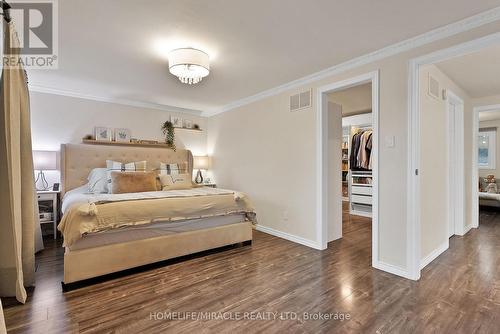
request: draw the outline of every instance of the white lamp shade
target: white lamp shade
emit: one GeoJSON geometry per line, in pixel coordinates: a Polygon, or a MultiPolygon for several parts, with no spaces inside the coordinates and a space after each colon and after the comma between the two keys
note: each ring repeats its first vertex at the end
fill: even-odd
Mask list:
{"type": "Polygon", "coordinates": [[[53,151],[33,151],[33,155],[34,169],[37,170],[56,170],[57,168],[57,152],[53,151]]]}
{"type": "Polygon", "coordinates": [[[208,170],[209,168],[209,157],[207,156],[195,156],[194,159],[193,168],[195,169],[199,169],[208,170]]]}

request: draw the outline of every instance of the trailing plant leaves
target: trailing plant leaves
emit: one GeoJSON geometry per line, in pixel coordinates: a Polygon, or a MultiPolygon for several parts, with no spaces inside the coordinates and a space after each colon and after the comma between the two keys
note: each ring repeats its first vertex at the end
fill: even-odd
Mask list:
{"type": "Polygon", "coordinates": [[[175,141],[175,130],[173,125],[171,121],[165,121],[162,125],[161,130],[162,128],[162,131],[165,136],[165,141],[168,146],[175,151],[176,150],[175,141]]]}

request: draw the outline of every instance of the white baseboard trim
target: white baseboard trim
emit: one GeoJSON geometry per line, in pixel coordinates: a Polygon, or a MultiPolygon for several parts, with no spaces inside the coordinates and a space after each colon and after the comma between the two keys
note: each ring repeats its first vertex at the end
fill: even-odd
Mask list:
{"type": "Polygon", "coordinates": [[[458,233],[458,235],[463,236],[469,232],[473,227],[472,225],[468,225],[468,227],[467,225],[461,233],[458,233]]]}
{"type": "Polygon", "coordinates": [[[372,262],[372,266],[377,269],[405,278],[410,279],[412,279],[406,269],[401,267],[386,263],[381,261],[377,261],[373,260],[372,262]]]}
{"type": "Polygon", "coordinates": [[[420,261],[420,268],[421,270],[429,264],[449,248],[449,239],[446,239],[446,241],[420,261]]]}
{"type": "MultiPolygon", "coordinates": [[[[317,242],[294,235],[285,232],[279,231],[269,227],[264,226],[260,224],[256,226],[256,230],[275,236],[281,238],[319,250],[323,250],[317,243],[317,242]]],[[[372,266],[377,269],[408,279],[413,279],[409,274],[407,270],[401,267],[379,261],[372,261],[372,266]]]]}
{"type": "Polygon", "coordinates": [[[294,235],[284,232],[276,230],[275,229],[258,224],[256,227],[256,230],[284,239],[316,249],[321,250],[323,249],[318,245],[316,241],[314,241],[294,235]]]}

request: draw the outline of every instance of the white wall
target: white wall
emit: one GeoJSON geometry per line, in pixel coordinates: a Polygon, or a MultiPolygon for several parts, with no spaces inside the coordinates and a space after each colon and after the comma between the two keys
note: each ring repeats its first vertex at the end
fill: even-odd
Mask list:
{"type": "MultiPolygon", "coordinates": [[[[430,74],[439,82],[441,90],[450,90],[461,98],[464,102],[464,119],[471,119],[472,113],[472,106],[470,98],[467,93],[448,77],[435,65],[430,65],[421,67],[420,74],[420,102],[421,108],[420,112],[421,150],[420,172],[421,180],[421,258],[424,259],[436,250],[446,244],[448,240],[448,200],[449,196],[448,185],[449,166],[448,157],[448,126],[447,103],[441,96],[437,99],[428,95],[428,79],[430,74]]],[[[472,175],[470,171],[466,173],[465,184],[465,191],[470,194],[471,179],[472,175]]],[[[467,134],[472,130],[470,125],[464,124],[465,136],[469,138],[467,134]]],[[[465,161],[471,161],[471,153],[465,150],[465,161]]],[[[467,210],[471,213],[470,199],[467,210]]],[[[465,165],[463,170],[471,170],[465,165]]],[[[471,224],[470,218],[465,224],[471,224]]],[[[471,217],[469,213],[466,217],[471,217]]]]}
{"type": "MultiPolygon", "coordinates": [[[[132,137],[142,139],[165,140],[160,127],[171,115],[184,117],[198,124],[205,131],[199,132],[180,130],[176,130],[176,147],[190,149],[194,155],[206,155],[206,118],[189,115],[181,115],[159,110],[142,108],[76,98],[34,92],[30,92],[31,117],[33,150],[44,150],[59,151],[62,143],[81,143],[83,137],[88,134],[92,134],[94,126],[103,126],[117,128],[126,128],[131,129],[132,137]]],[[[59,182],[59,172],[53,171],[46,172],[49,183],[59,182]]]]}
{"type": "Polygon", "coordinates": [[[492,96],[489,96],[480,98],[476,98],[472,100],[474,107],[493,105],[500,105],[500,95],[496,95],[492,96]]]}
{"type": "Polygon", "coordinates": [[[343,136],[342,127],[342,106],[328,101],[328,112],[326,116],[328,124],[327,159],[328,159],[327,178],[328,185],[327,189],[328,211],[327,215],[328,219],[327,238],[328,242],[338,239],[342,236],[342,163],[342,140],[343,136]]]}
{"type": "MultiPolygon", "coordinates": [[[[209,118],[208,148],[214,159],[214,172],[220,185],[241,190],[248,193],[254,201],[260,224],[314,242],[316,237],[315,224],[316,218],[316,105],[301,112],[289,113],[288,108],[289,96],[299,90],[313,88],[314,97],[317,92],[317,87],[349,78],[375,70],[380,70],[380,150],[379,243],[380,261],[402,271],[407,271],[407,213],[406,206],[408,149],[407,145],[408,77],[408,61],[412,58],[499,31],[500,22],[496,22],[416,49],[347,71],[287,92],[278,94],[209,118]],[[384,146],[385,137],[395,137],[395,147],[384,146]]],[[[472,124],[472,116],[466,118],[466,126],[472,124]]],[[[471,146],[471,142],[466,142],[466,149],[471,146]]]]}

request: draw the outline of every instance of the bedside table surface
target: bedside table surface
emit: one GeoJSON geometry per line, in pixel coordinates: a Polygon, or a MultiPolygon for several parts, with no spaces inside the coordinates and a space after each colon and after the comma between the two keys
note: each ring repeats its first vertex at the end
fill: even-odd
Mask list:
{"type": "Polygon", "coordinates": [[[197,186],[195,187],[210,187],[215,188],[218,186],[214,183],[200,183],[195,185],[197,186]]]}
{"type": "Polygon", "coordinates": [[[60,191],[48,190],[37,190],[37,194],[55,194],[60,193],[60,191]]]}

